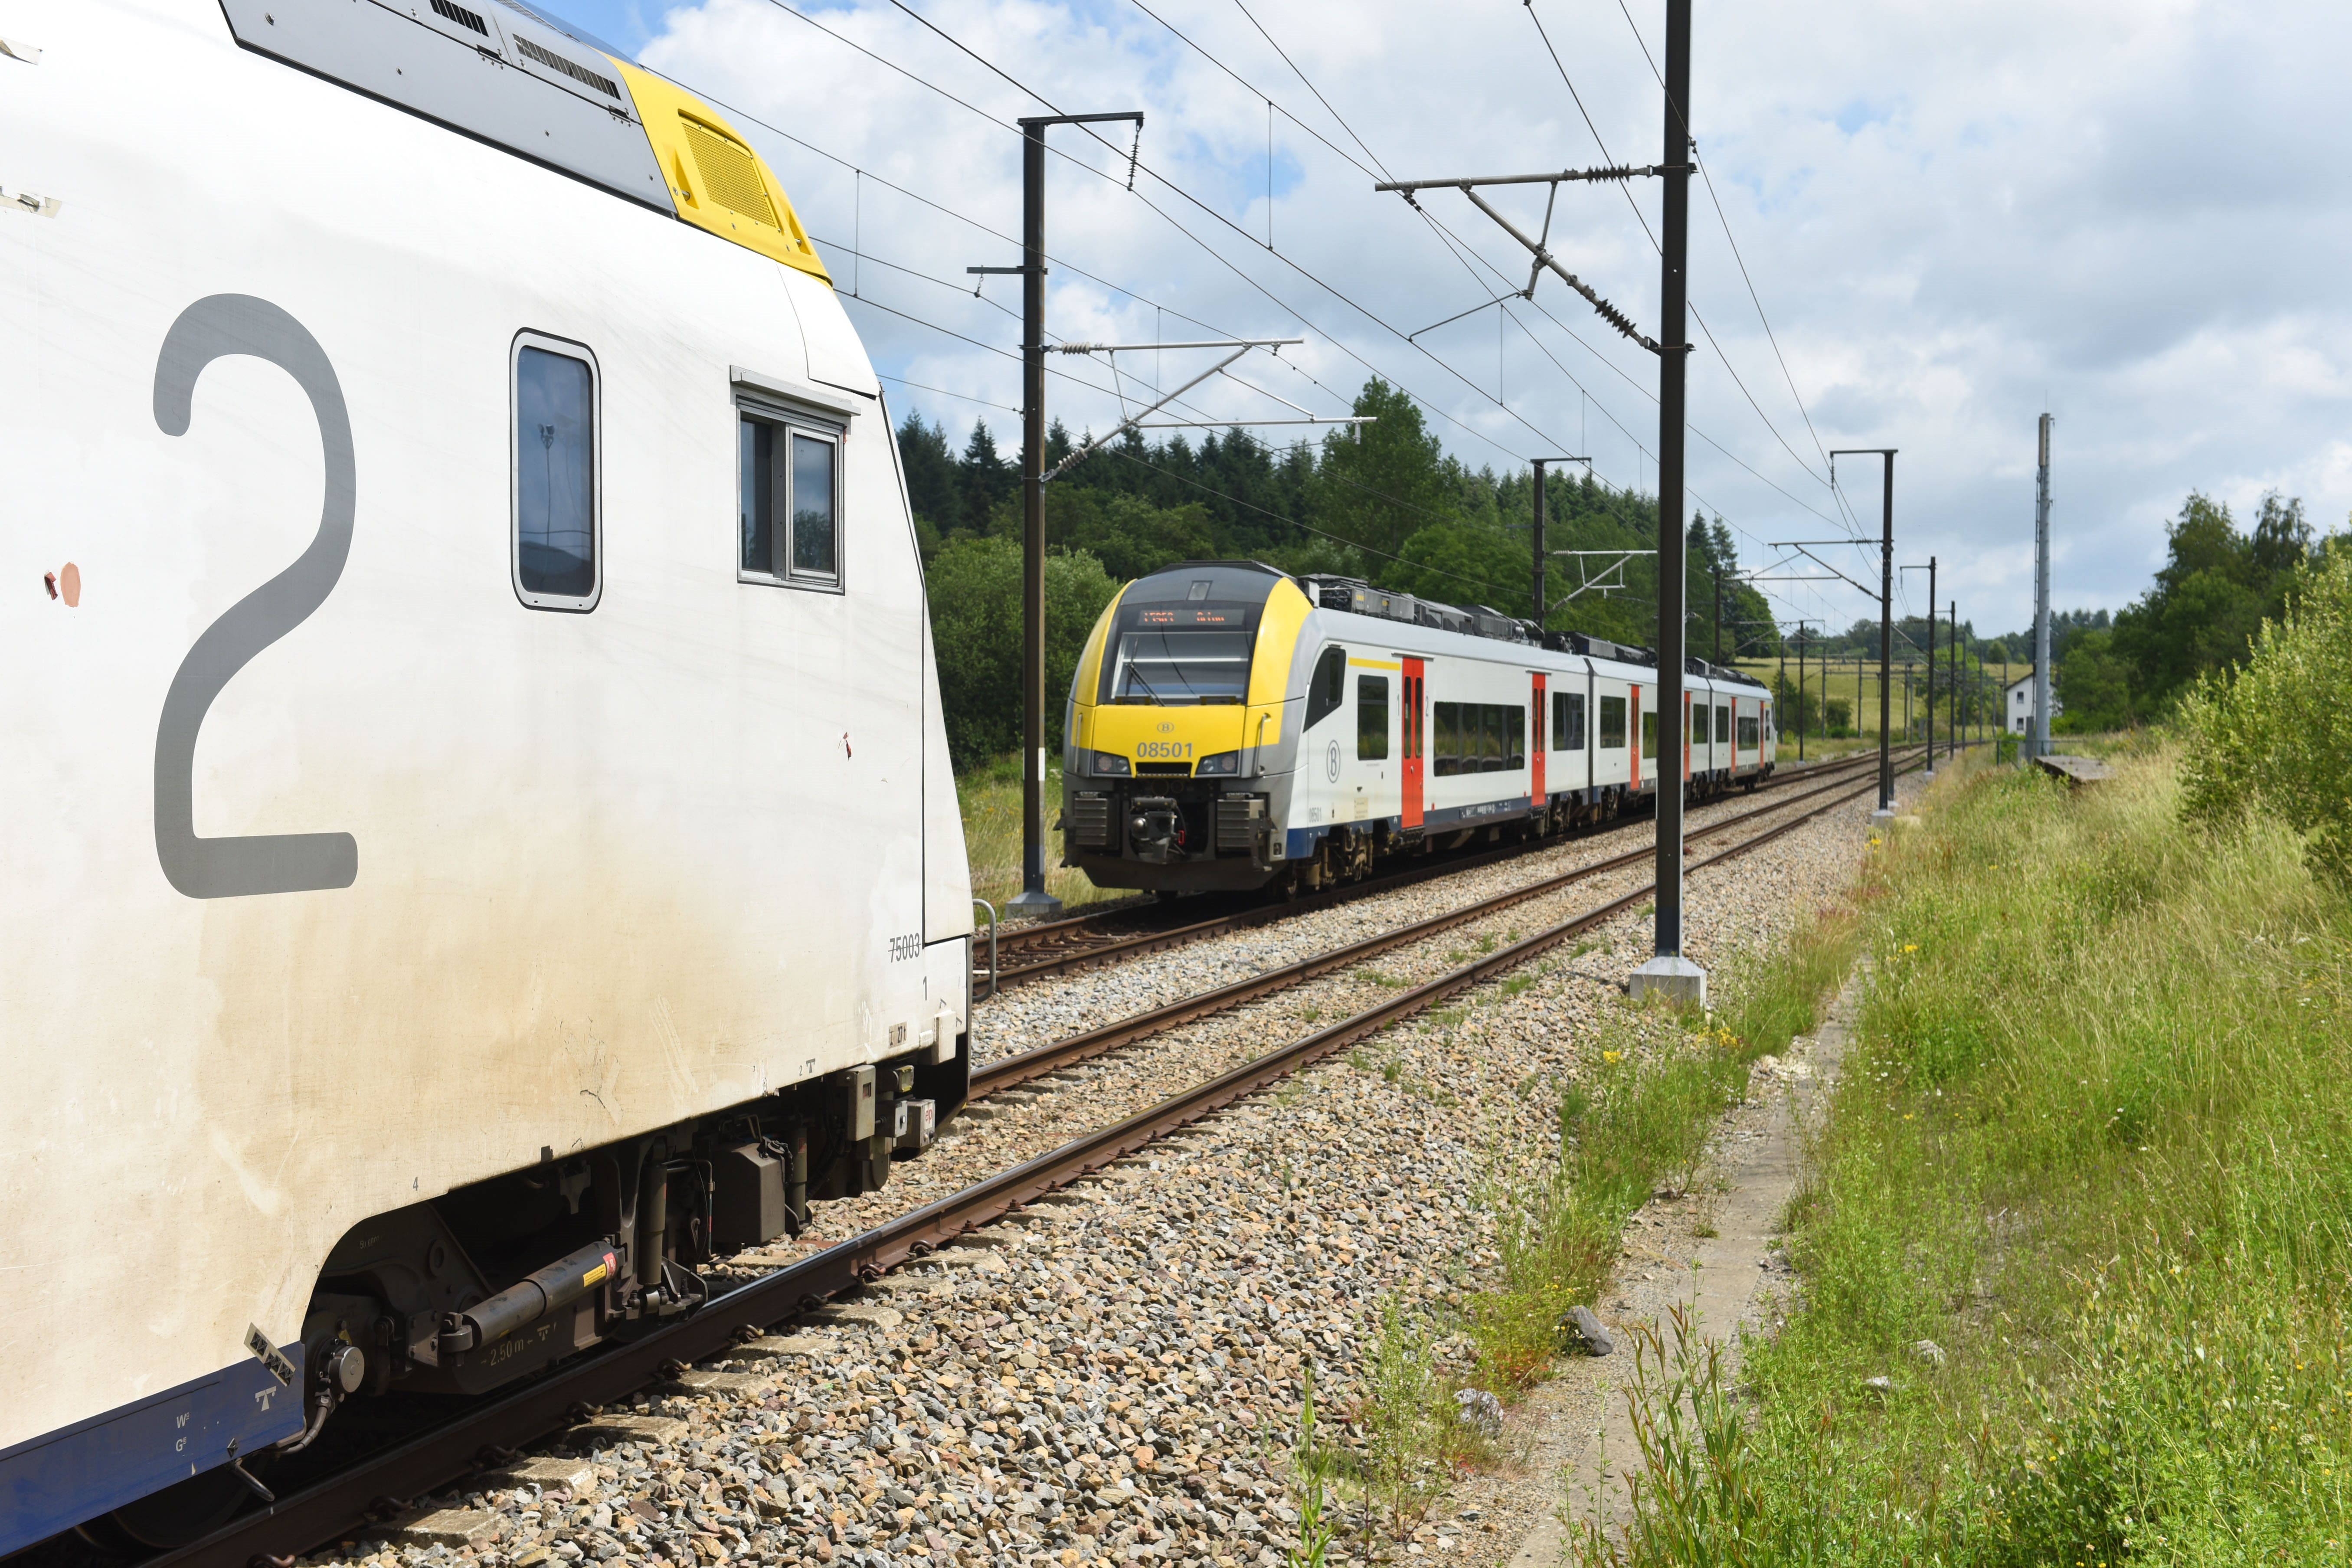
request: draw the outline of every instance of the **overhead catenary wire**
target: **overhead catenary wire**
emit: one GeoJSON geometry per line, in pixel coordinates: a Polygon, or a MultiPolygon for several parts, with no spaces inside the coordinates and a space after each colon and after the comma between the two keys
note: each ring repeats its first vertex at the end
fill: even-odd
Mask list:
{"type": "MultiPolygon", "coordinates": [[[[1314,330],[1330,344],[1376,375],[1394,385],[1429,411],[1475,438],[1521,460],[1491,437],[1464,423],[1444,408],[1413,392],[1399,378],[1367,361],[1341,340],[1308,319],[1303,311],[1281,300],[1259,282],[1244,272],[1229,258],[1224,257],[1155,203],[1133,189],[1130,184],[1127,188],[1165,222],[1200,247],[1214,260],[1234,273],[1236,278],[1262,295],[1277,307],[1314,330]]],[[[1473,380],[1449,363],[1412,340],[1400,329],[1377,315],[1348,295],[1292,258],[1277,250],[1269,250],[1285,265],[1381,329],[1395,336],[1458,381],[1468,390],[1487,400],[1511,418],[1549,445],[1558,445],[1556,438],[1534,425],[1498,396],[1489,395],[1473,380]]],[[[1003,129],[1012,130],[1013,126],[964,99],[887,59],[810,16],[784,0],[768,0],[771,5],[803,21],[838,41],[914,81],[929,88],[947,100],[1003,129]]],[[[900,0],[890,0],[893,6],[1018,90],[1057,113],[1062,111],[1052,100],[1025,85],[900,0]]],[[[1163,186],[1244,237],[1250,237],[1236,224],[1170,180],[1155,168],[1146,164],[1140,166],[1163,186]]],[[[1055,154],[1076,166],[1100,178],[1112,179],[1116,178],[1057,148],[1051,148],[1055,154]]],[[[1089,127],[1080,126],[1081,131],[1115,154],[1119,151],[1089,127]]],[[[1242,79],[1221,63],[1238,83],[1242,79]]],[[[1721,514],[1721,509],[1709,505],[1708,509],[1721,514]]],[[[1710,444],[1723,450],[1719,444],[1710,440],[1710,444]]],[[[1136,167],[1130,153],[1130,168],[1136,167]]],[[[1328,139],[1319,138],[1328,146],[1328,139]]],[[[755,120],[755,123],[765,123],[755,120]]]]}
{"type": "MultiPolygon", "coordinates": [[[[1814,480],[1834,489],[1833,479],[1813,470],[1790,443],[1763,410],[1725,353],[1696,304],[1694,300],[1689,306],[1691,312],[1718,359],[1738,389],[1778,443],[1814,480]]],[[[1537,29],[1549,57],[1605,161],[1615,162],[1614,157],[1583,102],[1576,87],[1534,5],[1534,0],[1523,0],[1524,7],[1537,29]]],[[[1622,192],[1631,210],[1654,250],[1658,247],[1658,241],[1628,187],[1622,192]]],[[[1686,123],[1684,130],[1687,140],[1688,128],[1686,123]]]]}
{"type": "MultiPolygon", "coordinates": [[[[1484,432],[1464,424],[1448,411],[1414,392],[1399,378],[1366,360],[1350,347],[1332,334],[1317,326],[1303,312],[1283,300],[1262,284],[1244,272],[1230,260],[1217,251],[1157,204],[1150,201],[1140,193],[1136,193],[1154,213],[1191,241],[1201,247],[1215,260],[1231,271],[1239,279],[1278,308],[1317,331],[1342,353],[1376,375],[1396,386],[1408,396],[1433,414],[1486,444],[1496,446],[1498,449],[1508,452],[1508,448],[1502,447],[1484,432]]],[[[1013,129],[1009,124],[967,100],[919,77],[839,33],[782,0],[769,0],[772,5],[805,22],[861,54],[937,92],[945,99],[1003,129],[1013,129]]],[[[1057,108],[1051,101],[1019,81],[931,22],[903,4],[901,0],[893,0],[894,5],[943,40],[949,43],[1006,82],[1050,109],[1057,108]]],[[[1352,298],[1291,258],[1276,251],[1277,258],[1303,278],[1311,282],[1377,326],[1403,341],[1409,341],[1401,330],[1369,310],[1352,298]]],[[[1472,380],[1445,360],[1416,343],[1408,343],[1431,363],[1461,382],[1465,387],[1493,403],[1514,421],[1549,443],[1556,444],[1553,437],[1534,425],[1517,410],[1511,408],[1502,398],[1489,395],[1472,380]]],[[[1175,195],[1208,214],[1238,234],[1243,233],[1236,225],[1170,180],[1156,169],[1147,165],[1139,165],[1157,181],[1175,195]]],[[[791,135],[753,116],[745,115],[745,118],[795,142],[855,170],[857,165],[807,142],[805,139],[791,135]]],[[[908,191],[892,182],[883,181],[884,184],[928,205],[989,232],[988,226],[928,198],[908,191]]],[[[1064,153],[1057,152],[1057,155],[1100,178],[1115,178],[1092,165],[1064,153]]],[[[1131,290],[1105,279],[1096,279],[1106,287],[1145,303],[1151,303],[1131,290]]],[[[1332,390],[1298,366],[1286,361],[1287,366],[1311,384],[1328,392],[1332,390]]],[[[911,321],[919,320],[902,311],[895,310],[873,301],[866,301],[887,310],[891,314],[911,321]]],[[[1695,500],[1702,506],[1722,516],[1722,509],[1712,505],[1693,492],[1695,500]]],[[[1121,152],[1097,135],[1095,139],[1114,154],[1121,152]]],[[[950,333],[961,341],[974,342],[976,346],[987,347],[959,333],[950,333]]],[[[1328,146],[1332,145],[1328,139],[1318,134],[1317,139],[1328,146]]],[[[1218,329],[1207,322],[1196,322],[1213,331],[1218,329]]],[[[1721,444],[1712,442],[1710,437],[1710,443],[1722,451],[1721,444]]],[[[1296,123],[1300,123],[1295,115],[1288,117],[1296,123]]],[[[1099,387],[1092,387],[1098,392],[1111,390],[1099,387]]],[[[1682,523],[1678,518],[1674,525],[1680,527],[1682,523]]],[[[1184,317],[1179,312],[1181,319],[1195,320],[1190,317],[1184,317]]],[[[1344,156],[1344,150],[1333,148],[1344,156]]],[[[1608,489],[1607,481],[1603,479],[1604,489],[1608,489]]],[[[1077,384],[1092,386],[1081,381],[1077,384]]],[[[1354,132],[1349,128],[1349,133],[1353,137],[1354,132]]],[[[1088,135],[1096,135],[1089,130],[1088,135]]],[[[1755,471],[1749,468],[1751,475],[1755,471]]],[[[1552,362],[1557,365],[1557,359],[1552,362]]]]}
{"type": "MultiPolygon", "coordinates": [[[[1235,0],[1236,7],[1258,32],[1266,42],[1291,69],[1300,81],[1331,116],[1333,120],[1364,153],[1365,158],[1370,161],[1371,167],[1368,167],[1349,155],[1344,149],[1340,149],[1294,115],[1286,114],[1293,122],[1307,130],[1327,147],[1365,174],[1377,175],[1380,180],[1385,182],[1391,179],[1389,171],[1363,138],[1312,81],[1288,53],[1249,10],[1244,0],[1235,0]]],[[[1265,96],[1269,104],[1273,101],[1270,95],[1264,94],[1260,89],[1248,81],[1213,53],[1170,24],[1139,0],[1130,0],[1139,8],[1191,48],[1222,70],[1237,84],[1255,96],[1265,96]]],[[[1470,266],[1469,256],[1475,256],[1479,265],[1486,266],[1489,271],[1495,272],[1497,278],[1507,289],[1509,282],[1483,255],[1463,243],[1431,213],[1425,208],[1414,204],[1412,209],[1439,237],[1442,242],[1466,267],[1470,266]],[[1468,256],[1464,254],[1466,249],[1468,256]]],[[[1735,464],[1791,502],[1803,508],[1834,525],[1838,525],[1838,520],[1818,510],[1762,474],[1708,434],[1693,426],[1693,432],[1735,464]]],[[[1603,363],[1612,370],[1652,401],[1655,402],[1655,394],[1627,374],[1622,369],[1606,356],[1602,355],[1579,334],[1570,328],[1538,302],[1529,300],[1529,303],[1542,315],[1558,326],[1603,363]]],[[[1519,325],[1523,333],[1527,333],[1538,349],[1573,384],[1577,385],[1580,392],[1589,397],[1591,394],[1575,376],[1571,374],[1528,331],[1524,323],[1515,323],[1519,325]]],[[[1633,440],[1637,449],[1646,450],[1641,444],[1613,416],[1610,416],[1611,423],[1633,440]]],[[[1499,303],[1507,295],[1474,308],[1471,311],[1461,312],[1465,315],[1471,314],[1490,305],[1499,303]]],[[[1754,540],[1755,536],[1741,529],[1742,534],[1754,540]]],[[[1573,95],[1575,91],[1571,81],[1569,85],[1573,95]]],[[[1819,478],[1808,469],[1809,477],[1819,478]]],[[[1580,97],[1578,101],[1580,112],[1582,108],[1580,97]]],[[[1708,510],[1717,510],[1720,516],[1720,510],[1710,506],[1708,510]]],[[[1421,333],[1415,332],[1410,335],[1417,338],[1421,333]]],[[[1596,130],[1595,134],[1596,142],[1600,140],[1596,130]]],[[[1717,344],[1717,353],[1721,356],[1721,350],[1717,344]]],[[[1742,384],[1743,395],[1747,390],[1742,384]]],[[[1702,320],[1702,330],[1706,325],[1702,320]]],[[[1588,125],[1591,122],[1587,116],[1588,125]]],[[[1727,369],[1730,368],[1727,360],[1727,369]]],[[[1604,405],[1604,415],[1608,411],[1604,405]]],[[[1423,331],[1433,330],[1425,328],[1423,331]]],[[[1443,325],[1446,323],[1441,322],[1436,325],[1443,325]]],[[[1804,466],[1800,458],[1801,467],[1804,466]]],[[[1768,428],[1770,423],[1767,419],[1768,428]]],[[[1476,276],[1474,268],[1473,277],[1476,276]]],[[[1728,231],[1727,222],[1727,236],[1728,231]]],[[[1757,411],[1761,414],[1760,408],[1757,411]]]]}
{"type": "MultiPolygon", "coordinates": [[[[1782,353],[1737,241],[1705,162],[1697,158],[1695,148],[1692,161],[1697,165],[1730,249],[1795,404],[1826,467],[1829,459],[1782,353]]],[[[1664,82],[1646,41],[1624,1],[1619,0],[1619,8],[1633,34],[1653,75],[1663,89],[1664,82]]],[[[1687,137],[1691,132],[1686,120],[1683,125],[1687,137]]]]}

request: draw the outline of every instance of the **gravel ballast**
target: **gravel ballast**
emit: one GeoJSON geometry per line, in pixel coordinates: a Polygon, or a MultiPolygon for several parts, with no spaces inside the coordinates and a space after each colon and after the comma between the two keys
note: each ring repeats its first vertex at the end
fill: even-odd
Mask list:
{"type": "MultiPolygon", "coordinates": [[[[1622,980],[1647,953],[1649,920],[1636,911],[1290,1079],[882,1282],[544,1446],[529,1474],[486,1475],[431,1500],[401,1529],[365,1533],[310,1561],[374,1563],[583,1562],[1072,1564],[1090,1561],[1272,1565],[1296,1538],[1286,1466],[1308,1368],[1327,1421],[1349,1413],[1385,1297],[1443,1309],[1496,1261],[1481,1185],[1511,1161],[1556,1145],[1559,1091],[1583,1072],[1601,1020],[1623,1010],[1622,980]]],[[[874,1195],[819,1209],[818,1235],[768,1259],[843,1238],[1248,1058],[1647,880],[1645,868],[1606,875],[1101,1059],[1031,1099],[999,1098],[874,1195]]],[[[1014,991],[982,1013],[979,1033],[997,1050],[1042,1042],[1633,847],[1619,834],[1262,930],[1014,991]]],[[[1686,952],[1718,974],[1840,897],[1859,864],[1873,801],[1866,794],[1727,866],[1694,874],[1685,890],[1686,952]]],[[[1527,1520],[1559,1500],[1552,1478],[1510,1476],[1506,1468],[1470,1483],[1477,1506],[1441,1501],[1401,1542],[1344,1535],[1334,1554],[1507,1556],[1527,1520]]]]}

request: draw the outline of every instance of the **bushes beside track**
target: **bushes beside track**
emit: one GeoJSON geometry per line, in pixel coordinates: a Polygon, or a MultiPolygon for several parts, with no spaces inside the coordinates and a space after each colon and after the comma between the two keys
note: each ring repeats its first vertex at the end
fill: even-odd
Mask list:
{"type": "MultiPolygon", "coordinates": [[[[1588,1543],[1589,1558],[1633,1563],[2041,1564],[2342,1563],[2352,1547],[2352,915],[2341,892],[2310,874],[2296,830],[2259,812],[2216,837],[2202,825],[2200,779],[2230,745],[2263,757],[2261,721],[2231,704],[2290,698],[2298,660],[2283,652],[2209,696],[2185,791],[2168,747],[2119,761],[2112,781],[2077,791],[2035,774],[1971,765],[1931,796],[1927,826],[1882,845],[1864,909],[1871,987],[1788,1244],[1804,1283],[1779,1337],[1748,1347],[1742,1411],[1704,1359],[1671,1362],[1648,1392],[1700,1417],[1653,1427],[1633,1532],[1623,1543],[1588,1543]]],[[[2318,635],[2315,595],[2303,632],[2282,631],[2264,649],[2318,635]]],[[[2273,772],[2257,792],[2292,787],[2273,772]]]]}

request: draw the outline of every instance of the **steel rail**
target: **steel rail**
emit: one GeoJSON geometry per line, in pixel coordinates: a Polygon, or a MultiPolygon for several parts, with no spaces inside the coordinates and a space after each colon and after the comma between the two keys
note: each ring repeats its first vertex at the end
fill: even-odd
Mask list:
{"type": "MultiPolygon", "coordinates": [[[[1647,846],[1581,866],[1271,970],[975,1067],[968,1098],[973,1101],[1050,1075],[1156,1035],[1291,987],[1582,881],[1651,860],[1654,852],[1647,846]]],[[[1844,785],[1845,780],[1817,782],[1815,788],[1758,805],[1685,837],[1685,844],[1698,843],[1844,785]]],[[[1865,759],[1874,769],[1876,757],[1865,759]]]]}
{"type": "MultiPolygon", "coordinates": [[[[1070,918],[1003,931],[998,939],[999,973],[993,977],[996,990],[1051,974],[1067,973],[1175,948],[1232,931],[1253,929],[1456,874],[1506,862],[1547,848],[1561,847],[1569,840],[1546,838],[1409,868],[1279,903],[1264,904],[1181,925],[1122,935],[1099,935],[1101,924],[1149,915],[1134,908],[1070,918]],[[1032,962],[1019,962],[1026,952],[1065,946],[1032,962]]],[[[1813,782],[1875,762],[1875,755],[1790,770],[1761,785],[1759,792],[1813,782]]],[[[1622,817],[1586,835],[1591,838],[1638,826],[1646,816],[1622,817]]]]}
{"type": "MultiPolygon", "coordinates": [[[[1485,981],[1634,907],[1655,889],[1648,883],[1171,1097],[1158,1104],[714,1299],[691,1316],[484,1403],[428,1433],[406,1440],[308,1489],[278,1500],[189,1545],[149,1559],[143,1568],[246,1568],[257,1562],[280,1562],[361,1527],[387,1500],[418,1498],[479,1468],[486,1459],[523,1447],[575,1418],[584,1406],[619,1402],[680,1364],[713,1357],[738,1345],[746,1331],[762,1331],[1000,1218],[1026,1203],[1081,1179],[1414,1013],[1485,981]]],[[[1805,813],[1687,866],[1693,872],[1737,859],[1875,787],[1874,778],[1805,813]]]]}

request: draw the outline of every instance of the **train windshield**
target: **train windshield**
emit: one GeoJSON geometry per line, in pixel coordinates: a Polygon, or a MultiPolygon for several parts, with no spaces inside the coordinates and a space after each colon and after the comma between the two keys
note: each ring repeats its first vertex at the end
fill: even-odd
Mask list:
{"type": "Polygon", "coordinates": [[[1189,627],[1129,629],[1119,635],[1109,674],[1108,700],[1115,703],[1171,704],[1241,703],[1246,695],[1254,635],[1249,631],[1189,627]]]}

